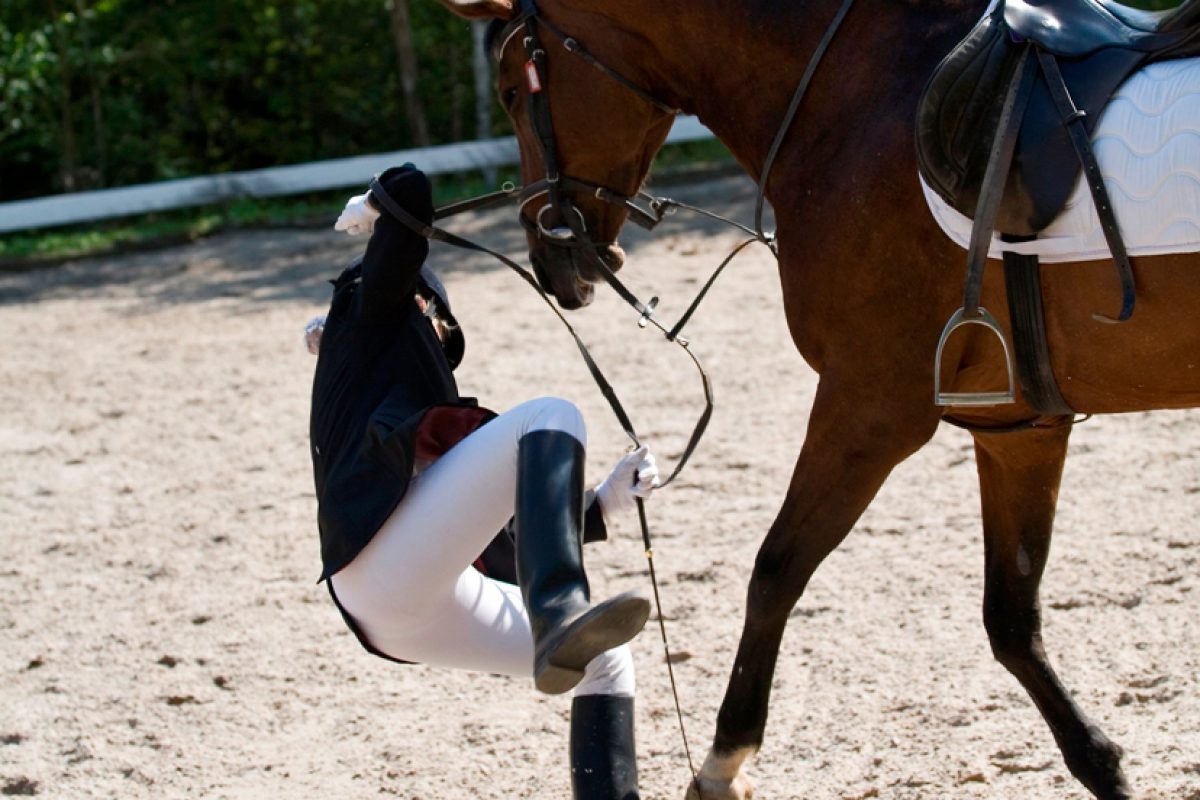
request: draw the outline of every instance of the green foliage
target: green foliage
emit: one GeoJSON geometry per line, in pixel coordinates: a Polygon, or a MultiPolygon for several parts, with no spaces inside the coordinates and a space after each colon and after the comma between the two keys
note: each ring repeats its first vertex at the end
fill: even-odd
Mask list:
{"type": "Polygon", "coordinates": [[[45,262],[51,263],[70,258],[96,255],[144,246],[186,241],[202,237],[226,226],[225,215],[219,210],[204,209],[169,215],[156,215],[140,217],[109,225],[94,225],[10,234],[0,238],[0,270],[10,268],[19,269],[45,262]]]}
{"type": "MultiPolygon", "coordinates": [[[[103,0],[0,0],[0,201],[40,195],[393,150],[414,146],[404,111],[388,0],[103,0]]],[[[435,3],[409,1],[420,75],[417,84],[434,143],[475,137],[470,26],[435,3]]]]}
{"type": "MultiPolygon", "coordinates": [[[[42,195],[395,150],[415,146],[405,108],[390,14],[391,3],[407,1],[419,74],[416,86],[434,144],[476,137],[470,26],[437,3],[419,0],[0,0],[0,202],[42,195]]],[[[493,99],[491,106],[494,135],[510,131],[507,119],[493,99]]],[[[1127,0],[1146,9],[1172,7],[1179,0],[1127,0]]]]}
{"type": "Polygon", "coordinates": [[[52,126],[44,123],[53,112],[52,100],[55,84],[54,75],[56,60],[44,29],[12,30],[7,26],[8,8],[0,20],[0,168],[0,197],[11,197],[14,187],[9,185],[24,182],[40,171],[40,166],[52,158],[55,143],[52,126]]]}

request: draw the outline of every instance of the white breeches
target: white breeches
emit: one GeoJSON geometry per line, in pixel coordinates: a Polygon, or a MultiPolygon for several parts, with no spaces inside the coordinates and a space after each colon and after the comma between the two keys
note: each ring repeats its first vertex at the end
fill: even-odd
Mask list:
{"type": "MultiPolygon", "coordinates": [[[[570,402],[556,398],[540,398],[518,405],[470,434],[412,480],[401,503],[353,561],[330,578],[340,604],[375,648],[394,658],[425,664],[532,678],[533,644],[530,622],[518,587],[486,577],[470,565],[513,515],[516,490],[518,441],[534,430],[556,430],[570,434],[586,445],[586,432],[580,412],[570,402]]],[[[574,694],[635,695],[634,666],[628,644],[593,658],[574,694]]]]}

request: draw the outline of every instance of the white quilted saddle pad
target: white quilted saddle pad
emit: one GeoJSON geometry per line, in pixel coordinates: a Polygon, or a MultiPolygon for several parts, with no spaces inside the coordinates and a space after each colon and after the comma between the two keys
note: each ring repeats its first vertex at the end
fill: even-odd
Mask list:
{"type": "MultiPolygon", "coordinates": [[[[1131,257],[1200,251],[1200,58],[1153,63],[1128,78],[1103,111],[1093,137],[1093,147],[1126,245],[1131,257]]],[[[999,259],[1004,251],[1038,255],[1046,263],[1106,259],[1110,257],[1089,190],[1080,176],[1061,214],[1033,242],[1004,243],[994,236],[988,256],[999,259]]],[[[969,245],[972,221],[950,207],[921,180],[928,206],[943,231],[964,249],[969,245]]]]}

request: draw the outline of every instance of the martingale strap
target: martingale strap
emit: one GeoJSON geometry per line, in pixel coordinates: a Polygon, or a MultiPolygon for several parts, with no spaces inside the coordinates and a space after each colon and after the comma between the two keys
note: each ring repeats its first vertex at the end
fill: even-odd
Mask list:
{"type": "Polygon", "coordinates": [[[777,254],[773,234],[769,238],[762,230],[762,217],[767,188],[767,184],[774,162],[791,127],[800,105],[826,51],[832,42],[840,26],[852,7],[854,0],[843,0],[813,53],[797,86],[794,91],[787,110],[770,148],[761,173],[755,212],[755,228],[760,239],[771,247],[777,254]]]}

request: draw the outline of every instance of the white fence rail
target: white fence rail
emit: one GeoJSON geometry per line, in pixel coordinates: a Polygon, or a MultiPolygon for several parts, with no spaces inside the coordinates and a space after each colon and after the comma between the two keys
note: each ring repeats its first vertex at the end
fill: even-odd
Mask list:
{"type": "MultiPolygon", "coordinates": [[[[0,204],[0,233],[73,224],[214,203],[241,197],[271,197],[365,185],[373,175],[391,166],[410,161],[430,175],[453,173],[516,164],[519,160],[517,144],[513,137],[498,138],[325,161],[53,196],[0,204]]],[[[713,134],[694,117],[680,117],[675,122],[666,142],[675,143],[712,138],[713,134]]]]}

